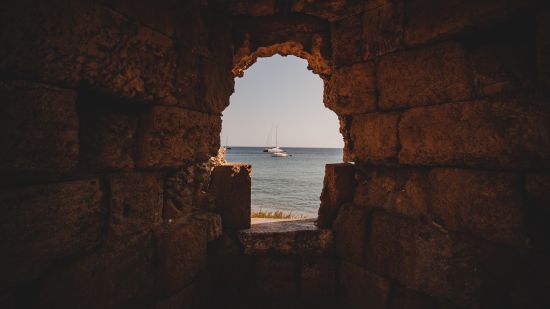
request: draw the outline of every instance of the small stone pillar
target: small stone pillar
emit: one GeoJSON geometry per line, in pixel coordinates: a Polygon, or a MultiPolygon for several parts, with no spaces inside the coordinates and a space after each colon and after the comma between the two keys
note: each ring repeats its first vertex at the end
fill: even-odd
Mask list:
{"type": "Polygon", "coordinates": [[[212,172],[211,185],[210,190],[215,199],[215,205],[216,211],[220,213],[222,218],[222,224],[224,228],[241,229],[245,229],[250,228],[251,220],[251,174],[252,168],[250,164],[236,163],[226,164],[215,167],[212,172]]]}
{"type": "Polygon", "coordinates": [[[325,169],[325,173],[322,192],[320,197],[321,201],[320,207],[318,213],[318,218],[315,224],[320,228],[330,228],[337,215],[340,205],[351,202],[353,199],[354,191],[356,186],[355,173],[355,168],[354,164],[348,163],[337,163],[335,164],[326,164],[325,169]]]}

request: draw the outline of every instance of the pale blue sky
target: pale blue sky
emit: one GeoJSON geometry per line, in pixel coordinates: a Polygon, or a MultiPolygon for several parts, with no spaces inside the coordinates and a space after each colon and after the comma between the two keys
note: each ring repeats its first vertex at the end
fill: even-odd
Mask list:
{"type": "Polygon", "coordinates": [[[259,58],[257,62],[245,71],[244,77],[235,79],[235,92],[230,99],[230,105],[223,111],[222,146],[229,137],[229,146],[266,146],[266,141],[271,127],[278,126],[279,146],[285,147],[343,147],[343,140],[339,130],[339,124],[336,114],[323,106],[323,83],[321,78],[307,69],[307,61],[293,56],[284,57],[276,55],[269,58],[259,58]]]}

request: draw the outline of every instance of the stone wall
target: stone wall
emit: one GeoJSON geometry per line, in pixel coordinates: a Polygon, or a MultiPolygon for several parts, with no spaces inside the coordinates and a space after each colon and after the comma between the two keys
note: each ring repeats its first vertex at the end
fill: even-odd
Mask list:
{"type": "MultiPolygon", "coordinates": [[[[254,285],[256,294],[279,301],[301,294],[308,304],[357,308],[436,308],[549,307],[550,280],[548,235],[550,176],[549,86],[550,82],[550,8],[541,1],[332,0],[136,1],[114,0],[7,1],[0,3],[0,261],[0,304],[2,308],[52,307],[105,308],[143,307],[164,308],[205,308],[213,295],[238,296],[240,289],[216,290],[254,285]],[[344,164],[327,166],[318,226],[334,229],[334,252],[319,254],[292,251],[244,254],[239,232],[226,229],[222,236],[221,215],[233,216],[209,189],[212,167],[222,164],[217,156],[222,113],[233,90],[233,80],[258,58],[277,54],[302,56],[325,81],[324,104],[339,116],[345,147],[344,164]]],[[[296,248],[308,243],[307,234],[294,239],[296,248]]],[[[223,183],[212,184],[215,192],[228,193],[223,183]]],[[[239,212],[236,228],[245,227],[239,212]]],[[[244,176],[240,185],[250,185],[244,176]]]]}
{"type": "Polygon", "coordinates": [[[548,9],[533,1],[472,1],[391,0],[387,1],[367,1],[361,14],[350,15],[331,23],[332,43],[332,72],[325,86],[325,104],[340,116],[346,144],[344,158],[356,164],[327,166],[318,225],[327,226],[327,215],[339,210],[332,224],[340,263],[339,274],[342,301],[352,308],[495,308],[500,307],[531,308],[548,306],[548,267],[542,261],[550,255],[544,223],[550,219],[547,207],[548,188],[544,179],[548,177],[550,160],[550,113],[546,71],[547,54],[542,55],[549,33],[543,16],[548,9]],[[357,181],[353,194],[348,193],[353,177],[357,181]]]}
{"type": "Polygon", "coordinates": [[[0,281],[0,308],[46,308],[203,307],[207,261],[207,242],[218,237],[221,232],[221,219],[208,192],[211,168],[221,163],[217,158],[221,120],[220,113],[228,104],[233,87],[230,19],[216,8],[199,1],[45,1],[3,1],[0,7],[0,232],[0,261],[2,277],[0,281]]]}

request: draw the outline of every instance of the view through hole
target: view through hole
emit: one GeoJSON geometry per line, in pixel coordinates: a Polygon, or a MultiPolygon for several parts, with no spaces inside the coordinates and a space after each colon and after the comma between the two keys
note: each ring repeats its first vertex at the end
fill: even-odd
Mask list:
{"type": "Polygon", "coordinates": [[[277,55],[267,58],[261,58],[247,70],[242,78],[237,78],[235,84],[235,92],[232,96],[230,105],[223,113],[223,123],[220,143],[227,148],[225,157],[228,162],[244,162],[252,165],[252,217],[299,218],[312,218],[316,217],[320,202],[325,164],[342,162],[343,139],[339,131],[339,123],[336,114],[325,107],[323,103],[323,82],[321,78],[307,69],[307,61],[293,56],[284,57],[277,55]],[[284,154],[276,154],[282,150],[284,154]],[[276,147],[280,149],[269,149],[276,147]]]}

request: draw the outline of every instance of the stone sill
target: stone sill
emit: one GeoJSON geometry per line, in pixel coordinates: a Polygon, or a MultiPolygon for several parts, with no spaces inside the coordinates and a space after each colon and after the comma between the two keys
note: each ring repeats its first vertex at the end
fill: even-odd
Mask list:
{"type": "Polygon", "coordinates": [[[238,232],[238,238],[244,250],[244,254],[255,255],[293,255],[326,256],[333,255],[334,251],[334,235],[332,229],[320,229],[315,226],[315,219],[287,220],[274,220],[272,221],[254,220],[250,229],[242,230],[238,232]]]}

